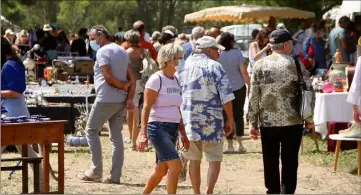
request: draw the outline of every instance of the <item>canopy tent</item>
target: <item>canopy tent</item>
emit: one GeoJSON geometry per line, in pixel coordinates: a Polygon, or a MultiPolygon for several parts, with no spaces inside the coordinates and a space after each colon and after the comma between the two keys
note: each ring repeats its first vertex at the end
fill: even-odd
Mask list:
{"type": "Polygon", "coordinates": [[[336,21],[338,24],[338,20],[343,16],[347,16],[352,20],[354,20],[356,15],[361,15],[361,1],[346,1],[344,0],[342,3],[342,4],[338,13],[336,16],[336,21]]]}
{"type": "Polygon", "coordinates": [[[286,7],[263,6],[251,5],[246,5],[244,4],[239,6],[225,6],[208,8],[203,10],[185,15],[184,22],[198,22],[211,21],[234,22],[249,22],[259,20],[268,20],[272,16],[276,18],[286,19],[297,18],[304,19],[311,18],[315,18],[315,13],[311,12],[300,10],[294,8],[286,7]]]}
{"type": "Polygon", "coordinates": [[[331,20],[335,20],[338,21],[340,17],[345,16],[351,17],[350,18],[352,21],[356,15],[361,15],[361,1],[344,1],[343,0],[342,5],[336,6],[334,7],[323,15],[323,19],[327,20],[327,19],[331,20]]]}
{"type": "Polygon", "coordinates": [[[334,7],[330,10],[325,13],[322,17],[324,20],[336,20],[336,18],[340,11],[340,6],[336,6],[334,7]]]}

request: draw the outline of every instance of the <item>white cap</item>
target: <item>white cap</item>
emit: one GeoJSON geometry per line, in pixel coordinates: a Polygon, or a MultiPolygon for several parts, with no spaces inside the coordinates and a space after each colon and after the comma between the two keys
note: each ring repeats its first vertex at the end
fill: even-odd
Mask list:
{"type": "Polygon", "coordinates": [[[178,36],[176,35],[171,31],[169,30],[164,30],[166,31],[162,32],[170,35],[174,38],[175,38],[178,36]]]}
{"type": "Polygon", "coordinates": [[[158,31],[154,31],[152,35],[153,38],[157,36],[160,36],[162,34],[158,31]]]}
{"type": "Polygon", "coordinates": [[[285,23],[279,23],[278,25],[277,23],[276,29],[283,29],[287,30],[284,24],[285,23]]]}
{"type": "Polygon", "coordinates": [[[215,47],[221,50],[224,50],[225,48],[217,43],[215,39],[213,37],[209,36],[202,36],[204,37],[200,38],[196,41],[196,48],[203,49],[213,47],[215,47]]]}
{"type": "Polygon", "coordinates": [[[11,29],[7,29],[5,32],[5,35],[10,34],[10,35],[14,35],[14,33],[11,29]]]}

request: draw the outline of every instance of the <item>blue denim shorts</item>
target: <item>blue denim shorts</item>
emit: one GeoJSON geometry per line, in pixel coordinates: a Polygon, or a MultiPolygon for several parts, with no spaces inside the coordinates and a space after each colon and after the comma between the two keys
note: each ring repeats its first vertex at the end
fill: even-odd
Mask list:
{"type": "Polygon", "coordinates": [[[149,122],[147,126],[147,132],[149,141],[152,143],[156,151],[156,163],[167,161],[180,158],[176,150],[175,146],[178,134],[178,129],[179,123],[160,122],[154,121],[153,122],[149,122]]]}

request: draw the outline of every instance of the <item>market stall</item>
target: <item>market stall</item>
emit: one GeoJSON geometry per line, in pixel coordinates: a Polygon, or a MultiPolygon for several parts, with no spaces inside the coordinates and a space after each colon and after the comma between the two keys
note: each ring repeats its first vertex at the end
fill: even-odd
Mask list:
{"type": "Polygon", "coordinates": [[[92,85],[86,86],[88,85],[74,84],[53,84],[55,85],[43,87],[38,85],[27,85],[26,99],[28,107],[30,114],[41,114],[45,115],[53,120],[66,120],[70,123],[65,124],[64,131],[65,134],[72,134],[76,132],[76,120],[81,114],[77,108],[74,108],[76,104],[84,105],[88,105],[88,111],[90,110],[90,106],[95,100],[96,96],[93,92],[95,87],[92,85]]]}

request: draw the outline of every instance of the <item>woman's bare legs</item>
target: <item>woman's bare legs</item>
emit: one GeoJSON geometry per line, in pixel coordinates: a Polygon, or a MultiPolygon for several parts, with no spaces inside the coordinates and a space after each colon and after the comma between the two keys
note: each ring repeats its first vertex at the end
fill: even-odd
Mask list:
{"type": "Polygon", "coordinates": [[[126,116],[128,128],[129,134],[129,139],[130,141],[134,140],[132,139],[133,135],[132,137],[133,133],[133,112],[130,112],[128,110],[126,116]]]}
{"type": "Polygon", "coordinates": [[[164,176],[168,173],[166,186],[168,195],[169,194],[175,194],[177,189],[178,179],[182,166],[180,159],[176,159],[164,162],[163,162],[156,164],[154,172],[152,173],[147,182],[144,191],[143,189],[143,194],[150,194],[154,189],[161,181],[164,176]]]}
{"type": "Polygon", "coordinates": [[[138,107],[134,107],[136,108],[133,108],[132,117],[133,115],[132,120],[133,118],[132,125],[133,125],[132,130],[132,136],[131,140],[132,142],[132,146],[133,150],[136,149],[136,142],[138,137],[139,131],[138,125],[139,121],[139,112],[138,114],[139,110],[138,107]]]}

